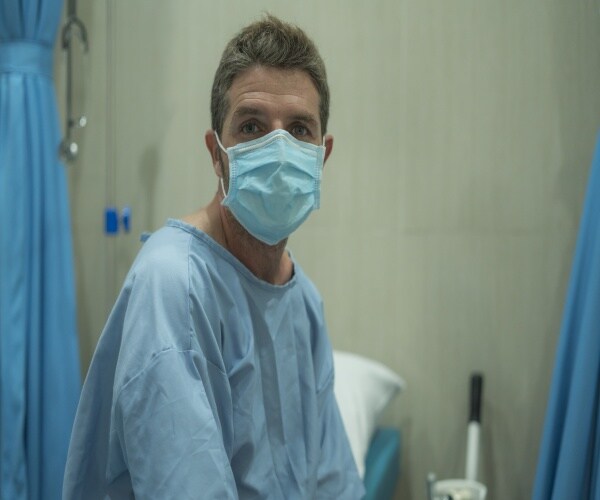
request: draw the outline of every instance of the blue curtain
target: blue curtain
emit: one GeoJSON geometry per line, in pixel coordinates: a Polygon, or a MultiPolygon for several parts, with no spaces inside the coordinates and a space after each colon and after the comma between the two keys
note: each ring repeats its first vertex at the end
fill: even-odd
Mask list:
{"type": "Polygon", "coordinates": [[[61,496],[63,474],[71,428],[81,384],[76,333],[73,265],[67,188],[64,167],[57,156],[60,134],[52,71],[53,63],[53,46],[61,16],[62,0],[0,0],[0,454],[0,498],[8,500],[31,499],[57,499],[61,496]]]}
{"type": "Polygon", "coordinates": [[[583,211],[562,324],[538,464],[533,496],[535,500],[592,499],[600,500],[600,417],[599,413],[600,369],[600,138],[599,134],[583,211]]]}

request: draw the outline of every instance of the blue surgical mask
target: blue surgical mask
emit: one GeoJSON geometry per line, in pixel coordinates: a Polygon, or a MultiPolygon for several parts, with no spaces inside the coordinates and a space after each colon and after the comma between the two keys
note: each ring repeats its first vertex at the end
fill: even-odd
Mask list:
{"type": "Polygon", "coordinates": [[[239,223],[254,237],[270,245],[274,245],[287,237],[302,224],[313,210],[319,208],[320,200],[320,183],[324,159],[325,147],[300,141],[284,130],[278,129],[262,137],[224,149],[215,131],[218,144],[229,158],[229,188],[222,202],[233,214],[239,223]]]}

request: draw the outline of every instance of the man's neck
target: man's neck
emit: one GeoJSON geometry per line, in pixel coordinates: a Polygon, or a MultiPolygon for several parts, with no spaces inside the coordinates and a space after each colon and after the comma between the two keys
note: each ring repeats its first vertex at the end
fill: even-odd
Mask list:
{"type": "Polygon", "coordinates": [[[291,279],[293,272],[293,265],[291,259],[285,250],[286,240],[281,241],[276,245],[270,246],[254,238],[245,230],[228,210],[220,204],[221,199],[218,192],[211,202],[197,213],[183,219],[202,230],[232,254],[241,262],[258,278],[269,283],[279,285],[284,284],[291,279]]]}
{"type": "Polygon", "coordinates": [[[287,239],[283,240],[275,245],[271,246],[255,238],[246,231],[229,211],[219,203],[219,214],[225,242],[225,248],[239,260],[257,277],[262,280],[275,285],[282,285],[291,279],[293,272],[293,265],[289,256],[285,250],[287,239]]]}

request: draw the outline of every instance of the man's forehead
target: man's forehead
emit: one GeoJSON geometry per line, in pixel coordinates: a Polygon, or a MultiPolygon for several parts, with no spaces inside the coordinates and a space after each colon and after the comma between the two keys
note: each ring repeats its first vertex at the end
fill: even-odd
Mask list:
{"type": "Polygon", "coordinates": [[[319,115],[319,95],[314,83],[308,73],[302,70],[273,68],[254,66],[236,76],[227,94],[228,106],[228,115],[236,117],[269,112],[273,107],[285,106],[287,111],[298,113],[316,119],[319,115]]]}
{"type": "Polygon", "coordinates": [[[317,90],[309,73],[305,70],[298,68],[282,68],[266,66],[255,64],[236,74],[231,85],[230,90],[237,86],[252,84],[269,88],[280,85],[301,85],[308,90],[309,88],[317,94],[317,90]]]}

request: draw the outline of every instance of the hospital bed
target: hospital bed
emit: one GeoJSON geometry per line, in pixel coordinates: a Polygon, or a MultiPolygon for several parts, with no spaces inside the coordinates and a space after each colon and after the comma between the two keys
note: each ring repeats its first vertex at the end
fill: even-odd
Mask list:
{"type": "Polygon", "coordinates": [[[392,500],[399,479],[401,448],[401,432],[396,428],[379,426],[381,415],[390,402],[405,387],[405,382],[398,375],[382,364],[370,359],[351,353],[334,351],[335,381],[335,393],[344,425],[359,473],[363,479],[366,491],[366,500],[392,500]]]}
{"type": "Polygon", "coordinates": [[[399,430],[394,428],[384,427],[376,430],[369,447],[367,454],[364,481],[366,492],[365,500],[392,500],[398,482],[400,467],[401,435],[399,430]]]}

